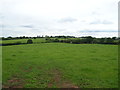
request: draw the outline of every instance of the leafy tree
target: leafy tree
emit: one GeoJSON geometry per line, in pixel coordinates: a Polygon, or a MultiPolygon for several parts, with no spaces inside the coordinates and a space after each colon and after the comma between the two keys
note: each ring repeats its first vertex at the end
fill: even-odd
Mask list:
{"type": "Polygon", "coordinates": [[[116,40],[118,38],[116,37],[112,37],[113,40],[116,40]]]}
{"type": "Polygon", "coordinates": [[[99,41],[99,43],[103,44],[104,42],[105,44],[105,38],[100,38],[99,41]]]}
{"type": "Polygon", "coordinates": [[[36,37],[33,37],[33,39],[36,39],[36,37]]]}
{"type": "Polygon", "coordinates": [[[93,43],[93,40],[94,38],[90,36],[85,36],[87,37],[80,37],[82,38],[81,42],[84,43],[93,43]]]}
{"type": "Polygon", "coordinates": [[[57,38],[53,41],[55,42],[59,42],[59,40],[57,38]]]}
{"type": "Polygon", "coordinates": [[[70,43],[78,44],[82,43],[81,42],[80,38],[76,38],[78,39],[72,39],[71,38],[70,43]]]}
{"type": "Polygon", "coordinates": [[[11,40],[13,38],[10,36],[6,38],[9,40],[11,40]]]}
{"type": "Polygon", "coordinates": [[[111,38],[106,38],[105,41],[106,44],[113,44],[114,42],[115,41],[111,38]]]}
{"type": "Polygon", "coordinates": [[[98,42],[99,44],[99,40],[97,39],[93,39],[93,43],[97,44],[98,42]]]}

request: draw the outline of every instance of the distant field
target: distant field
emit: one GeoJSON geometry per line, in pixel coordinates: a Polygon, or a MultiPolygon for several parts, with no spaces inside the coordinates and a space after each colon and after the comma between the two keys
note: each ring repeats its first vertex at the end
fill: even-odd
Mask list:
{"type": "MultiPolygon", "coordinates": [[[[77,44],[57,43],[42,43],[40,44],[35,44],[19,45],[7,46],[3,46],[3,59],[2,57],[3,63],[3,87],[15,87],[22,88],[26,87],[39,88],[50,87],[54,88],[59,87],[66,87],[71,88],[69,87],[78,88],[113,88],[118,87],[118,59],[117,61],[118,53],[117,51],[118,47],[117,45],[111,45],[91,44],[77,44]]],[[[5,43],[8,41],[4,42],[5,43]]]]}
{"type": "MultiPolygon", "coordinates": [[[[0,41],[0,43],[6,44],[9,43],[18,43],[16,42],[26,43],[28,39],[18,39],[14,40],[4,40],[0,41]]],[[[33,40],[33,43],[45,42],[45,38],[39,38],[35,39],[31,39],[33,40]]]]}

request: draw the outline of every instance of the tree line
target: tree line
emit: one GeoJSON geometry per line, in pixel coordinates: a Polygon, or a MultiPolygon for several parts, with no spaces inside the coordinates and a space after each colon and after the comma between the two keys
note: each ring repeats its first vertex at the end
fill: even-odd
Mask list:
{"type": "Polygon", "coordinates": [[[30,39],[43,38],[49,37],[50,38],[77,38],[74,36],[63,36],[65,35],[61,36],[50,36],[44,35],[46,36],[41,35],[43,36],[30,37],[25,36],[15,37],[10,36],[8,37],[1,37],[0,40],[8,40],[21,39],[30,39]]]}
{"type": "Polygon", "coordinates": [[[115,37],[109,38],[111,37],[101,38],[97,38],[90,36],[84,36],[86,37],[82,37],[68,38],[63,39],[59,38],[54,38],[46,37],[46,42],[58,42],[67,43],[80,44],[119,44],[120,42],[119,38],[120,40],[120,38],[115,37]]]}
{"type": "MultiPolygon", "coordinates": [[[[90,36],[79,37],[71,36],[63,36],[65,35],[61,36],[49,36],[45,35],[45,36],[30,37],[23,36],[17,37],[12,37],[10,36],[5,38],[5,37],[0,38],[2,40],[7,40],[22,39],[28,39],[26,43],[29,44],[33,43],[32,39],[40,38],[44,38],[45,39],[45,43],[56,42],[66,43],[79,44],[120,44],[120,37],[112,37],[98,38],[90,36]]],[[[21,42],[17,43],[17,44],[21,44],[19,43],[21,42]]]]}

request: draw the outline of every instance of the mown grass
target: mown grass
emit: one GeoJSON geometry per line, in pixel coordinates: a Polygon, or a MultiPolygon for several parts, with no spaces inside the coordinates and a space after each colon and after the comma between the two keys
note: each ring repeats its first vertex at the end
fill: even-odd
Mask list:
{"type": "Polygon", "coordinates": [[[52,82],[52,86],[50,87],[61,87],[56,85],[58,84],[56,83],[61,83],[65,81],[68,81],[76,86],[80,87],[81,88],[113,88],[118,87],[118,59],[117,61],[118,53],[118,46],[116,45],[110,45],[90,44],[77,44],[57,43],[43,43],[39,44],[35,44],[21,45],[7,46],[3,46],[3,59],[2,57],[3,63],[3,85],[7,87],[8,86],[17,86],[26,87],[41,88],[48,87],[51,82],[52,82]],[[61,73],[60,77],[58,78],[62,78],[57,82],[53,81],[54,74],[55,74],[54,70],[56,70],[61,73]],[[17,79],[16,81],[14,80],[17,79]]]}

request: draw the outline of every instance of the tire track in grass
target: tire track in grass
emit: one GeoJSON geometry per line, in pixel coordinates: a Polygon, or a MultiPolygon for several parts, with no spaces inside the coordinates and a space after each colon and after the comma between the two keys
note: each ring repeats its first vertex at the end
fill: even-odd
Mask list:
{"type": "Polygon", "coordinates": [[[7,83],[1,87],[5,88],[23,88],[24,84],[24,81],[21,79],[17,77],[13,76],[11,79],[7,80],[7,83]]]}
{"type": "Polygon", "coordinates": [[[70,81],[66,80],[62,80],[62,75],[60,71],[56,69],[54,69],[50,71],[50,75],[51,73],[52,75],[53,76],[51,80],[48,84],[48,88],[50,88],[54,87],[54,85],[58,88],[79,88],[79,87],[71,83],[70,81]]]}
{"type": "MultiPolygon", "coordinates": [[[[15,74],[8,80],[7,81],[3,86],[3,88],[24,88],[24,86],[26,83],[25,84],[26,79],[24,78],[22,77],[24,76],[20,76],[23,74],[19,73],[16,73],[18,74],[15,74]]],[[[22,66],[20,67],[21,71],[22,72],[26,74],[27,73],[31,72],[33,67],[31,66],[25,65],[28,67],[24,67],[22,66]]],[[[23,63],[23,65],[24,65],[24,64],[23,63]]]]}

